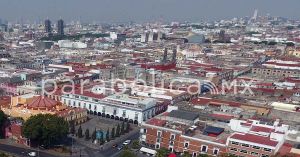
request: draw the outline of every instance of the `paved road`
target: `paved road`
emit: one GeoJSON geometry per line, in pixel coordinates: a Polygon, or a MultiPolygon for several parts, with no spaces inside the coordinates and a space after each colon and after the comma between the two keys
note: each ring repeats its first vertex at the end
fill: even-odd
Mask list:
{"type": "MultiPolygon", "coordinates": [[[[32,149],[26,148],[22,148],[9,145],[1,144],[0,145],[0,150],[2,151],[11,153],[17,155],[21,157],[27,157],[29,152],[30,152],[34,151],[38,153],[37,151],[32,149]]],[[[41,152],[39,152],[39,156],[42,157],[58,157],[47,153],[41,152]]]]}
{"type": "MultiPolygon", "coordinates": [[[[121,149],[121,151],[116,148],[109,148],[109,149],[102,151],[98,152],[104,156],[109,157],[115,157],[119,155],[122,151],[121,149]]],[[[132,135],[127,138],[128,139],[133,141],[134,140],[138,140],[139,136],[139,132],[136,133],[132,135]]],[[[124,141],[117,143],[120,147],[124,141]]]]}

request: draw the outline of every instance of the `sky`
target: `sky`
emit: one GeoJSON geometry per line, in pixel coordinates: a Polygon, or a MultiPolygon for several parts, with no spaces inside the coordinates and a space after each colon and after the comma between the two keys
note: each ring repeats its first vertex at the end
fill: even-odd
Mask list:
{"type": "Polygon", "coordinates": [[[67,21],[78,20],[85,22],[126,22],[130,21],[141,22],[150,22],[158,20],[169,21],[186,21],[197,22],[203,20],[210,20],[229,19],[236,17],[252,16],[255,9],[258,9],[260,15],[265,15],[268,13],[273,16],[280,16],[295,19],[300,19],[300,0],[0,0],[0,18],[15,22],[16,21],[39,21],[47,18],[54,20],[61,18],[67,21]]]}

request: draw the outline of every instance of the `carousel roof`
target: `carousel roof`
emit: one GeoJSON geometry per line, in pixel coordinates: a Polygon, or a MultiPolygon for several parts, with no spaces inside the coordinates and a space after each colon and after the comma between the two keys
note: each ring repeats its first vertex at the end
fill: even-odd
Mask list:
{"type": "Polygon", "coordinates": [[[40,109],[50,109],[55,108],[58,104],[59,106],[59,102],[56,101],[44,96],[40,96],[33,98],[33,99],[28,105],[29,108],[40,109]]]}

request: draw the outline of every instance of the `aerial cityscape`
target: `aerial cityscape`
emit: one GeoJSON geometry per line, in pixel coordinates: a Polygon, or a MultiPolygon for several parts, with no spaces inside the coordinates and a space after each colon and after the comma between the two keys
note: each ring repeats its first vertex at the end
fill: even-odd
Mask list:
{"type": "Polygon", "coordinates": [[[33,0],[24,1],[4,0],[8,3],[0,6],[0,157],[188,157],[300,157],[300,3],[292,0],[288,0],[285,5],[275,0],[273,6],[276,11],[267,9],[265,2],[254,0],[236,9],[241,3],[235,0],[228,2],[220,0],[220,6],[213,6],[217,1],[190,0],[184,1],[157,0],[141,2],[125,0],[121,2],[100,0],[97,2],[93,0],[68,2],[55,0],[40,2],[33,0]],[[198,7],[202,10],[198,12],[193,9],[198,7]],[[100,5],[99,10],[95,11],[95,6],[100,5]],[[175,8],[180,8],[176,14],[175,8]],[[200,2],[206,5],[199,6],[200,2]]]}

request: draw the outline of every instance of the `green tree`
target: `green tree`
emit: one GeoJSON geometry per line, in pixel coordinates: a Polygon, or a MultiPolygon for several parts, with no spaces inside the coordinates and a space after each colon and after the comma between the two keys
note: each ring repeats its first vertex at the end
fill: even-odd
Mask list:
{"type": "Polygon", "coordinates": [[[70,127],[70,133],[74,135],[76,131],[75,130],[75,123],[76,122],[72,121],[69,123],[70,127]]]}
{"type": "Polygon", "coordinates": [[[132,143],[132,148],[135,149],[139,149],[140,147],[140,142],[138,140],[134,140],[132,143]]]}
{"type": "Polygon", "coordinates": [[[222,157],[236,157],[236,155],[231,154],[227,153],[223,153],[219,156],[222,157]]]}
{"type": "Polygon", "coordinates": [[[113,127],[111,131],[111,139],[114,139],[115,137],[115,128],[113,127]]]}
{"type": "Polygon", "coordinates": [[[88,127],[85,132],[85,139],[88,140],[90,139],[90,135],[88,127]]]}
{"type": "Polygon", "coordinates": [[[109,135],[109,129],[108,127],[106,134],[106,141],[109,142],[110,140],[110,135],[109,137],[110,133],[109,135]]]}
{"type": "Polygon", "coordinates": [[[209,157],[209,155],[207,154],[199,154],[198,157],[209,157]]]}
{"type": "Polygon", "coordinates": [[[104,143],[104,141],[103,132],[100,137],[100,145],[103,145],[104,143]]]}
{"type": "Polygon", "coordinates": [[[0,157],[14,157],[5,153],[1,152],[0,152],[0,157]]]}
{"type": "Polygon", "coordinates": [[[121,134],[123,135],[125,132],[125,124],[123,120],[121,127],[121,134]]]}
{"type": "Polygon", "coordinates": [[[5,123],[7,119],[7,117],[1,109],[0,111],[0,138],[4,138],[4,133],[5,123]]]}
{"type": "Polygon", "coordinates": [[[80,138],[82,138],[83,137],[82,128],[80,125],[77,132],[77,136],[80,138]]]}
{"type": "Polygon", "coordinates": [[[37,142],[38,144],[47,146],[51,146],[60,142],[64,138],[66,138],[69,131],[69,126],[67,121],[66,121],[61,117],[55,116],[57,115],[45,114],[39,114],[29,118],[24,124],[22,128],[22,132],[25,137],[29,139],[33,142],[37,142]]]}
{"type": "Polygon", "coordinates": [[[184,157],[192,157],[190,156],[192,155],[187,152],[183,152],[185,153],[181,156],[184,157]]]}
{"type": "Polygon", "coordinates": [[[119,137],[120,135],[120,125],[118,123],[116,131],[116,137],[119,137]]]}
{"type": "Polygon", "coordinates": [[[92,142],[96,140],[96,127],[95,130],[93,132],[91,137],[92,141],[92,142]]]}
{"type": "Polygon", "coordinates": [[[169,150],[164,148],[161,148],[157,150],[156,157],[165,157],[169,154],[169,150]]]}
{"type": "Polygon", "coordinates": [[[130,130],[130,125],[128,121],[126,124],[126,128],[125,131],[127,134],[130,130]]]}
{"type": "Polygon", "coordinates": [[[137,157],[137,155],[135,153],[128,149],[124,149],[121,154],[120,157],[137,157]]]}

